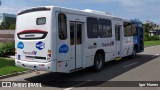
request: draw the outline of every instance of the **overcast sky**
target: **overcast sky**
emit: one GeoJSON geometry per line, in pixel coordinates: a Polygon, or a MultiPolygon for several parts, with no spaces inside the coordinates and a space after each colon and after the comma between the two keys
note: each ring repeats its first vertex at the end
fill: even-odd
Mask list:
{"type": "Polygon", "coordinates": [[[125,18],[132,19],[138,19],[142,21],[146,21],[149,20],[160,24],[160,0],[1,0],[2,2],[2,6],[0,7],[1,12],[17,14],[17,12],[26,8],[40,6],[52,6],[50,5],[66,7],[70,8],[79,9],[90,9],[107,12],[112,13],[113,15],[125,18]]]}

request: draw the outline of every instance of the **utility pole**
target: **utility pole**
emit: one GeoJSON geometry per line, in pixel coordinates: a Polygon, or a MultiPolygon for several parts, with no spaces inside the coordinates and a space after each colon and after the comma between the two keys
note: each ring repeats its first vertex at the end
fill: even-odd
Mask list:
{"type": "Polygon", "coordinates": [[[2,6],[1,8],[2,4],[2,1],[0,0],[0,14],[2,11],[2,6]]]}
{"type": "Polygon", "coordinates": [[[1,5],[1,0],[0,1],[0,7],[1,5]]]}

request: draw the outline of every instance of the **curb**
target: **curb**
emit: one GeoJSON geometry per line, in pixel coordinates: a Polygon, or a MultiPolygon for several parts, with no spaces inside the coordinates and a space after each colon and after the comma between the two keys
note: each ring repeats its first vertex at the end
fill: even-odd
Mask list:
{"type": "Polygon", "coordinates": [[[10,74],[0,76],[0,80],[1,79],[12,77],[24,74],[32,73],[34,70],[28,70],[26,71],[18,72],[10,74]]]}
{"type": "Polygon", "coordinates": [[[158,45],[155,45],[144,47],[145,48],[156,46],[160,45],[160,44],[156,44],[158,45]]]}

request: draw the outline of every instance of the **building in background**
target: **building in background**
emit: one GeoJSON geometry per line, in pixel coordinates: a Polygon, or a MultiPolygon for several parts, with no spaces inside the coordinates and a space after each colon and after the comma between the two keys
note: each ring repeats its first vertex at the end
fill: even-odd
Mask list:
{"type": "Polygon", "coordinates": [[[159,36],[160,38],[160,30],[151,30],[149,33],[150,36],[159,36]]]}
{"type": "Polygon", "coordinates": [[[160,25],[150,21],[147,21],[143,24],[148,24],[149,26],[149,36],[158,36],[156,35],[160,36],[160,25]]]}
{"type": "Polygon", "coordinates": [[[14,24],[15,22],[16,24],[16,15],[12,14],[2,13],[0,13],[0,24],[1,24],[3,20],[7,20],[14,24]]]}
{"type": "Polygon", "coordinates": [[[151,25],[151,30],[160,30],[160,25],[150,21],[147,21],[143,24],[149,24],[150,27],[151,25]]]}

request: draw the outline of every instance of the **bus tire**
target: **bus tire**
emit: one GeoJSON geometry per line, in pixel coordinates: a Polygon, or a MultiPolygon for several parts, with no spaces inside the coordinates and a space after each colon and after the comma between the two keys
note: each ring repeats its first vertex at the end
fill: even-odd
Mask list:
{"type": "Polygon", "coordinates": [[[94,64],[93,67],[94,71],[98,72],[102,70],[103,69],[104,61],[105,58],[103,54],[99,53],[96,53],[94,60],[94,64]]]}
{"type": "Polygon", "coordinates": [[[132,51],[132,54],[129,56],[133,59],[136,58],[137,54],[135,46],[132,51]]]}

